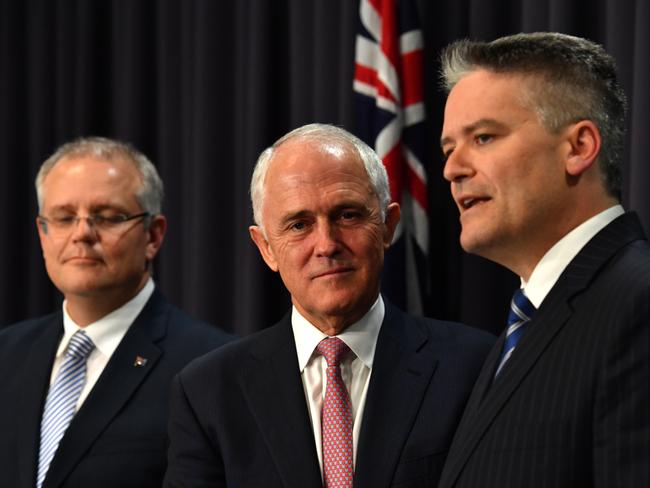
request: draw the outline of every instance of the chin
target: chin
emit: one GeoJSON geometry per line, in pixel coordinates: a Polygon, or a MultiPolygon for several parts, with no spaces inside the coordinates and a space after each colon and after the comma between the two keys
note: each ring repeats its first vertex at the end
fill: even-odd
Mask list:
{"type": "Polygon", "coordinates": [[[317,307],[324,315],[333,316],[344,316],[349,315],[351,307],[349,300],[338,299],[330,298],[324,302],[320,302],[317,307]]]}
{"type": "Polygon", "coordinates": [[[64,295],[91,296],[102,290],[101,283],[94,279],[86,279],[82,280],[76,279],[78,280],[69,280],[61,284],[61,286],[55,283],[57,287],[64,295]]]}
{"type": "Polygon", "coordinates": [[[462,233],[460,239],[460,244],[463,250],[468,253],[475,253],[476,246],[476,242],[472,239],[464,236],[462,233]]]}
{"type": "Polygon", "coordinates": [[[461,247],[466,253],[482,257],[488,259],[489,254],[489,247],[475,241],[472,241],[467,243],[461,242],[461,247]]]}

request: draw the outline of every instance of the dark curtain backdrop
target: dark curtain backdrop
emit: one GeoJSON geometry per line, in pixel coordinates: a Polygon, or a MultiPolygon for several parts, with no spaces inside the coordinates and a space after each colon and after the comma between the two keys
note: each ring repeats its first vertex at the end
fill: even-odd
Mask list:
{"type": "MultiPolygon", "coordinates": [[[[169,232],[156,265],[156,281],[171,300],[194,315],[243,335],[270,325],[287,310],[290,301],[277,276],[267,270],[247,234],[252,219],[247,186],[257,154],[286,131],[308,122],[330,122],[354,130],[354,111],[351,87],[358,2],[351,0],[146,0],[0,0],[0,326],[60,308],[61,299],[45,274],[34,222],[37,210],[32,181],[40,164],[59,144],[81,135],[103,135],[131,142],[153,159],[165,182],[169,232]]],[[[436,86],[439,48],[462,36],[485,40],[520,31],[555,30],[590,38],[603,44],[618,61],[622,82],[630,100],[628,147],[625,160],[625,205],[640,212],[646,228],[650,230],[650,197],[647,191],[650,117],[650,6],[646,0],[419,0],[426,52],[426,100],[428,112],[431,216],[431,279],[434,291],[426,303],[426,315],[458,320],[493,331],[499,331],[516,277],[483,259],[464,254],[458,244],[458,217],[442,175],[442,163],[438,146],[444,98],[436,86]]]]}

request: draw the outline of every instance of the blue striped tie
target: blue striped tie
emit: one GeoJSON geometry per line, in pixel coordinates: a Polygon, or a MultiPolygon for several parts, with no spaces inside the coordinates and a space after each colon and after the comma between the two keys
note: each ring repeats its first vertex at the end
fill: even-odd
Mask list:
{"type": "Polygon", "coordinates": [[[45,404],[41,425],[41,434],[37,482],[37,488],[41,487],[60,441],[63,436],[75,413],[77,402],[86,380],[86,362],[87,358],[94,347],[92,340],[88,337],[84,331],[79,330],[71,338],[67,348],[66,354],[56,378],[49,390],[45,404]]]}
{"type": "Polygon", "coordinates": [[[518,289],[514,294],[510,306],[510,311],[508,317],[506,336],[498,367],[495,374],[496,379],[505,364],[511,356],[519,340],[525,331],[535,310],[534,305],[530,302],[521,289],[518,289]]]}

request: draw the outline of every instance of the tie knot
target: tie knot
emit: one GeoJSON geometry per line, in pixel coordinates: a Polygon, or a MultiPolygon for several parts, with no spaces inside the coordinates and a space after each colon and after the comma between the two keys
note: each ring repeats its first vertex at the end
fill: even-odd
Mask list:
{"type": "Polygon", "coordinates": [[[91,338],[83,331],[79,329],[71,338],[67,348],[66,355],[76,358],[82,359],[87,358],[95,346],[91,338]]]}
{"type": "Polygon", "coordinates": [[[518,289],[514,294],[510,306],[510,310],[508,318],[508,327],[518,322],[526,322],[530,320],[536,309],[534,306],[525,295],[521,289],[518,289]]]}
{"type": "Polygon", "coordinates": [[[350,348],[342,340],[337,337],[330,337],[325,339],[324,339],[317,345],[316,349],[321,355],[325,357],[328,367],[338,367],[340,363],[350,351],[350,348]]]}

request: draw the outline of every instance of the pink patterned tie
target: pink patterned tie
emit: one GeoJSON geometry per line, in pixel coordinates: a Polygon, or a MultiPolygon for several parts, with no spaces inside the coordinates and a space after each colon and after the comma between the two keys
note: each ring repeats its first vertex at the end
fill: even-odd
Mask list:
{"type": "Polygon", "coordinates": [[[340,363],[350,351],[349,347],[337,337],[323,339],[315,349],[327,360],[327,383],[325,396],[321,414],[324,477],[326,488],[353,488],[353,439],[352,434],[353,426],[351,401],[348,392],[341,376],[340,363]]]}

